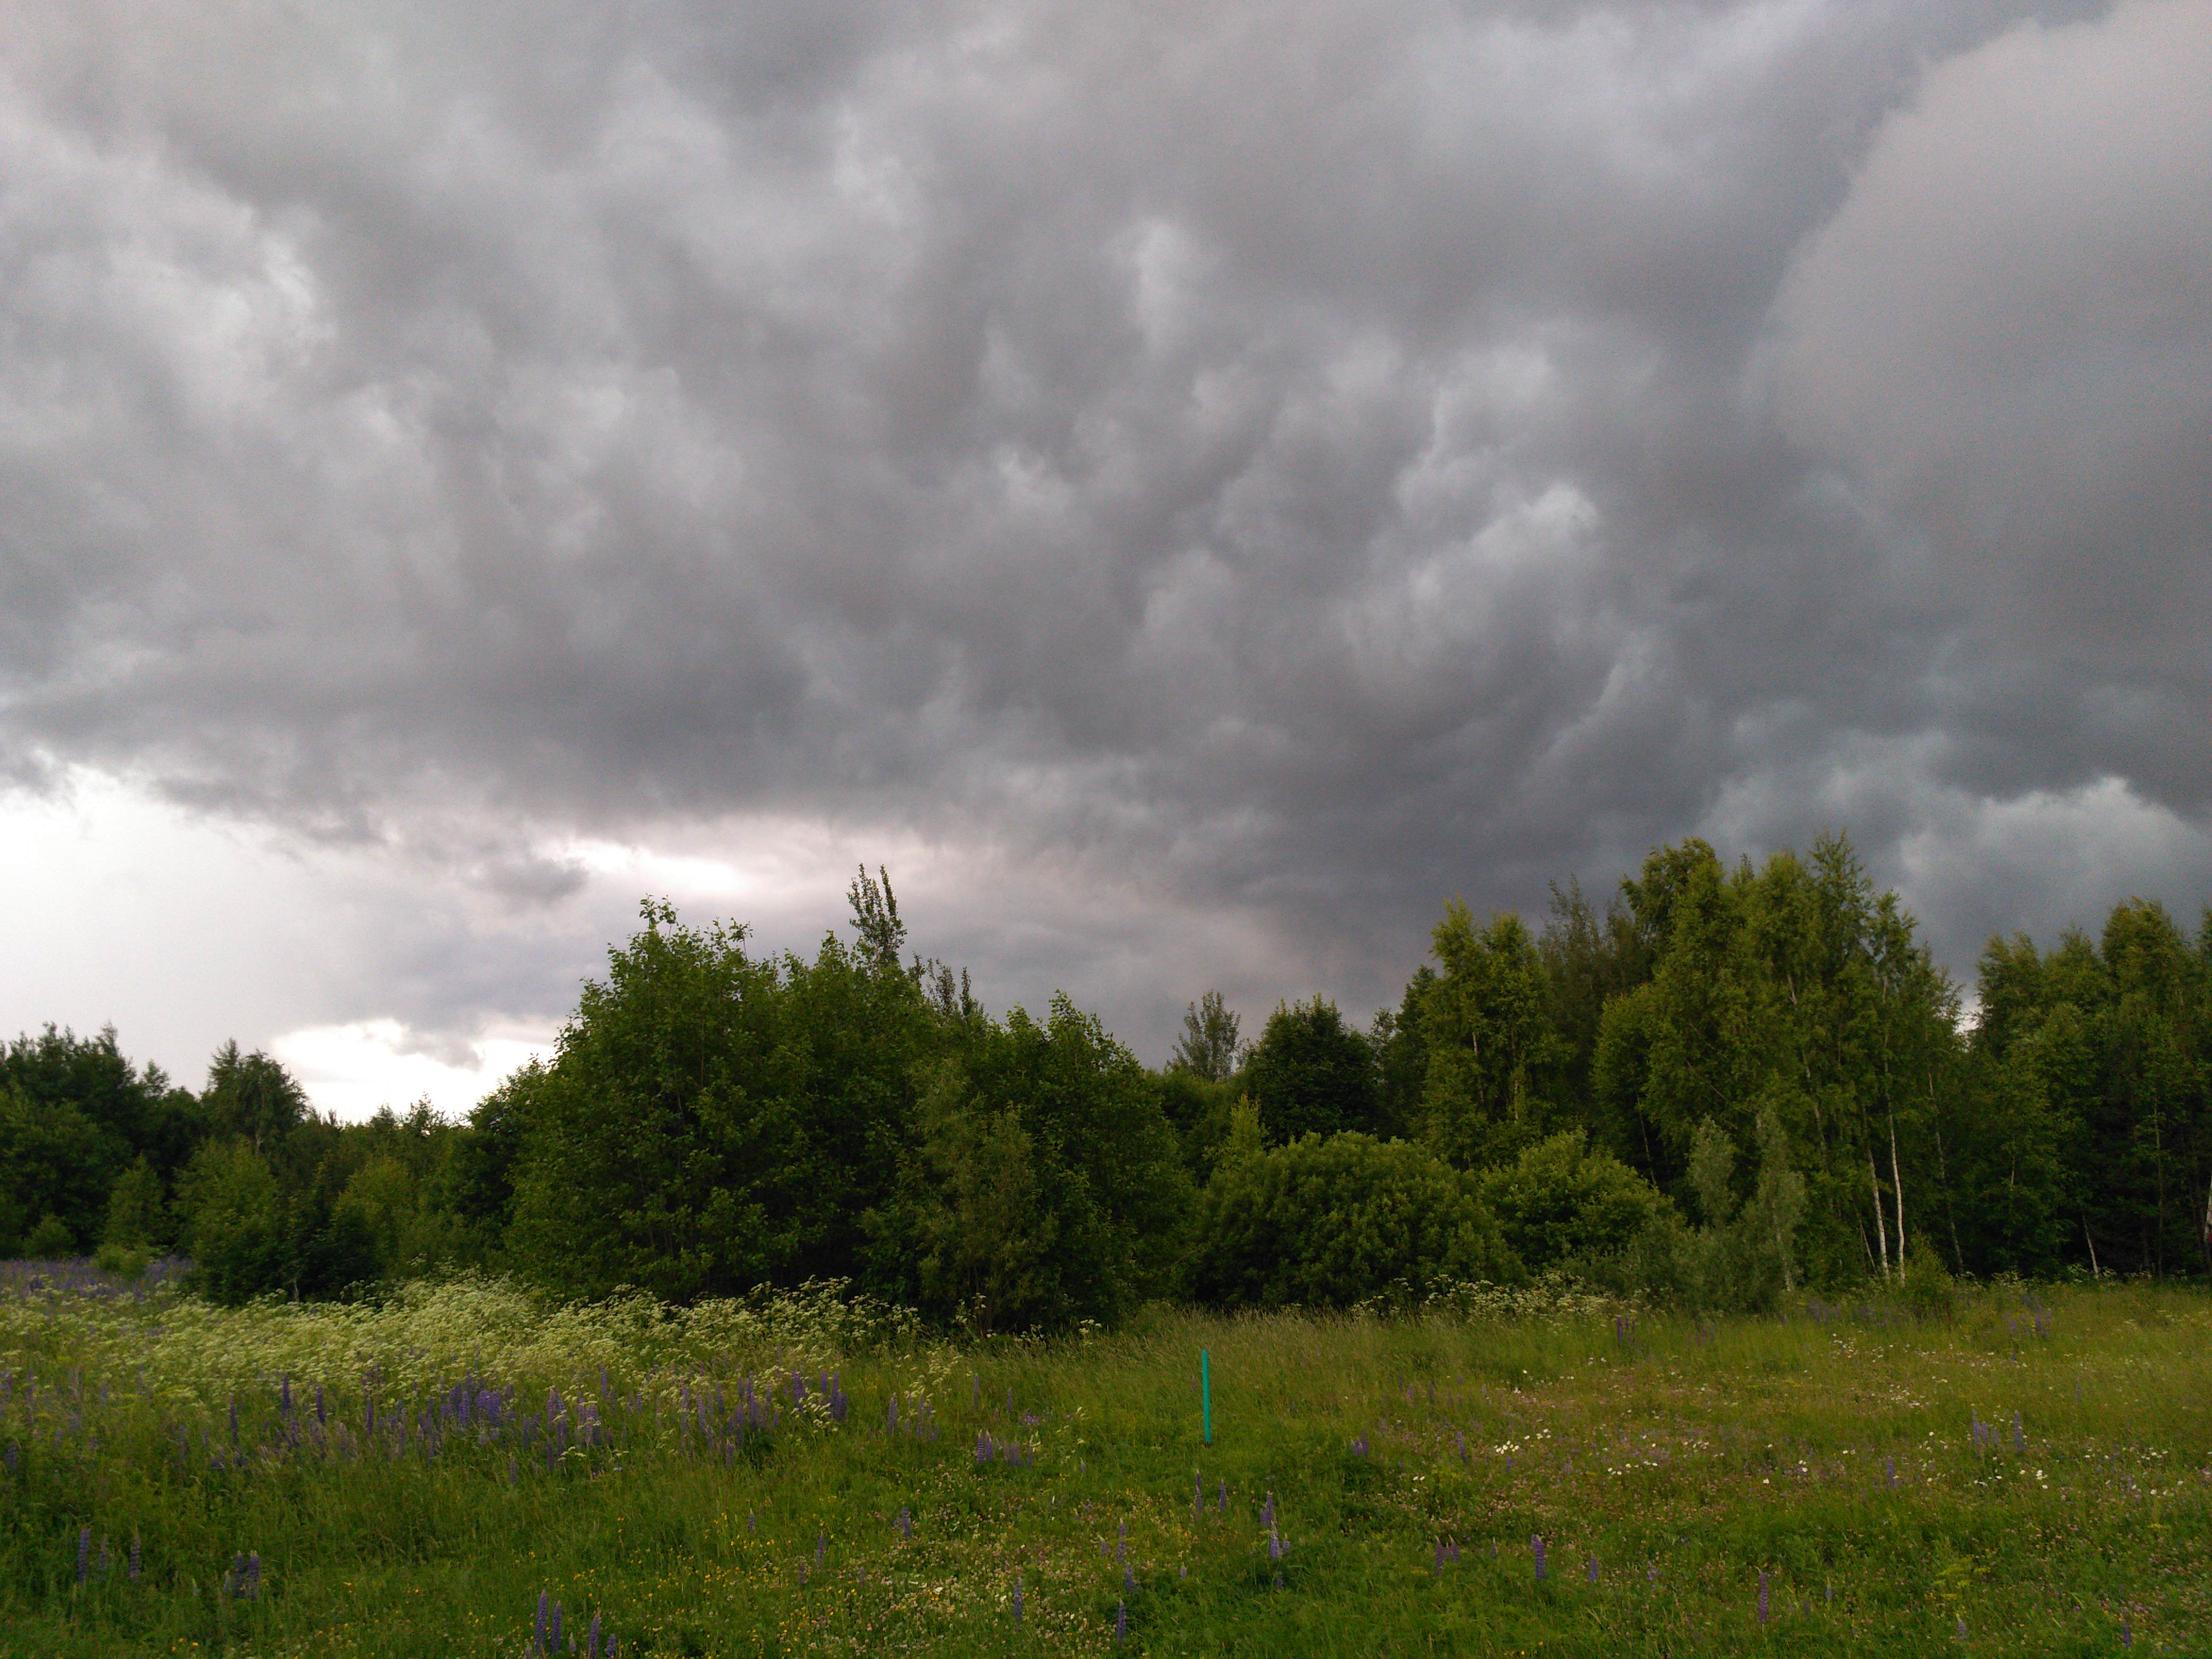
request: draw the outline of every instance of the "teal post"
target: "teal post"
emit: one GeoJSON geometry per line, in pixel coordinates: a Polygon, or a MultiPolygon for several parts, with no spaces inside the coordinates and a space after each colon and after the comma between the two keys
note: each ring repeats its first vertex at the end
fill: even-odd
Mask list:
{"type": "Polygon", "coordinates": [[[1208,1351],[1201,1349],[1200,1361],[1202,1419],[1204,1443],[1211,1445],[1210,1379],[1208,1351]]]}

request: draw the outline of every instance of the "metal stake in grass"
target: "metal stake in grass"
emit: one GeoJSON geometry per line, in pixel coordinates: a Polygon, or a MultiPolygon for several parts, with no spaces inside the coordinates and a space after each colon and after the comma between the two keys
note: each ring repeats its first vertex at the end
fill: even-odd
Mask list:
{"type": "Polygon", "coordinates": [[[1211,1442],[1210,1376],[1210,1355],[1208,1351],[1202,1348],[1200,1355],[1200,1375],[1203,1443],[1210,1447],[1211,1442]]]}

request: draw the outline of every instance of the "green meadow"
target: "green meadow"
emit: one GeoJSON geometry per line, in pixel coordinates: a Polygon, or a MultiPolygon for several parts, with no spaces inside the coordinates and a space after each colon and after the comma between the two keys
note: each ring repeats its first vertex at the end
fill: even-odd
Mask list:
{"type": "Polygon", "coordinates": [[[78,1270],[17,1268],[0,1308],[0,1649],[9,1654],[523,1655],[535,1650],[635,1655],[924,1654],[2077,1654],[2212,1652],[2212,1306],[2199,1291],[2163,1286],[1983,1287],[1936,1307],[1791,1301],[1780,1316],[1710,1322],[1659,1316],[1559,1287],[1437,1298],[1419,1316],[1211,1316],[1163,1310],[1110,1333],[963,1343],[825,1291],[672,1307],[640,1297],[558,1307],[496,1279],[415,1283],[371,1305],[258,1303],[234,1310],[78,1270]],[[1202,1443],[1200,1351],[1209,1353],[1213,1443],[1202,1443]]]}

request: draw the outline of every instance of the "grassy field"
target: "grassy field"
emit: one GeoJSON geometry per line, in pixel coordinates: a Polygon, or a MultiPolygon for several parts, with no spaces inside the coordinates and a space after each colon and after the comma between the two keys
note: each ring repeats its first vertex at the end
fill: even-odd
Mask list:
{"type": "Polygon", "coordinates": [[[1948,1318],[1802,1303],[1780,1319],[1694,1323],[1559,1296],[1495,1297],[1421,1319],[1150,1316],[1129,1330],[1037,1343],[953,1344],[825,1296],[670,1311],[641,1300],[553,1310],[495,1281],[418,1286],[380,1306],[213,1309],[161,1289],[15,1268],[0,1299],[0,1650],[9,1654],[520,1655],[533,1649],[541,1595],[562,1614],[559,1650],[653,1654],[1783,1654],[2212,1652],[2212,1307],[2200,1293],[2150,1286],[1972,1291],[1948,1318]],[[1213,1444],[1200,1443],[1200,1350],[1211,1353],[1213,1444]]]}

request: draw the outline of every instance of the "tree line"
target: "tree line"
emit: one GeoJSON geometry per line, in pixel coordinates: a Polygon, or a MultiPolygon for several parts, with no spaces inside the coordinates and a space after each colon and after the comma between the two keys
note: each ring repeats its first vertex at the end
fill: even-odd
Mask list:
{"type": "Polygon", "coordinates": [[[2202,1274],[2212,1219],[2212,907],[2191,939],[2157,902],[2129,899],[2095,938],[1992,939],[1981,956],[1972,1018],[1893,893],[1877,892],[1844,838],[1730,866],[1700,840],[1657,848],[1599,905],[1569,882],[1540,921],[1448,904],[1401,1000],[1361,1027],[1323,997],[1279,1005],[1250,1042],[1217,992],[1193,1002],[1171,1060],[1152,1069],[1066,998],[994,1016],[949,966],[911,954],[888,875],[862,872],[848,892],[853,922],[811,956],[756,951],[742,925],[690,926],[658,900],[583,992],[550,1059],[518,1072],[459,1122],[421,1107],[350,1125],[314,1114],[281,1064],[227,1044],[198,1095],[122,1055],[112,1030],[88,1039],[50,1028],[0,1049],[0,1244],[24,1255],[182,1250],[211,1296],[337,1296],[453,1265],[491,1266],[577,1297],[634,1285],[677,1299],[831,1277],[975,1329],[1060,1328],[1165,1296],[1257,1307],[1413,1297],[1556,1269],[1685,1305],[1758,1307],[1794,1290],[1996,1274],[2202,1274]]]}

